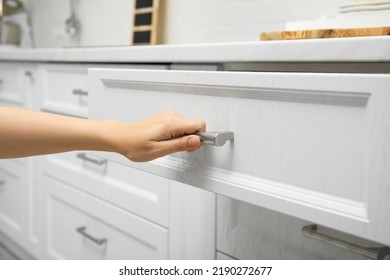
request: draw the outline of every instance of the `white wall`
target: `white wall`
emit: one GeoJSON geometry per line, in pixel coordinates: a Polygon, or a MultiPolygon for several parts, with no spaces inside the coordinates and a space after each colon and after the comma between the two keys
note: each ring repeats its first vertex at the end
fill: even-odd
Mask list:
{"type": "MultiPolygon", "coordinates": [[[[286,22],[305,21],[316,19],[326,15],[336,14],[341,4],[352,4],[359,0],[160,0],[162,6],[160,19],[159,42],[167,44],[218,42],[249,41],[257,41],[261,32],[281,30],[285,29],[286,22]]],[[[35,31],[36,47],[86,46],[105,45],[129,45],[131,40],[132,20],[132,13],[134,5],[134,0],[76,0],[77,6],[77,16],[80,20],[82,29],[80,35],[76,38],[70,38],[64,35],[65,21],[69,16],[69,0],[24,0],[31,13],[33,27],[35,31]]],[[[361,0],[359,2],[372,1],[382,1],[380,0],[361,0]]]]}
{"type": "Polygon", "coordinates": [[[286,22],[313,19],[321,17],[322,15],[336,13],[339,5],[345,0],[328,0],[324,1],[318,0],[194,0],[162,0],[165,4],[162,30],[164,43],[191,43],[210,42],[233,41],[249,41],[258,40],[260,32],[283,30],[286,22]]]}
{"type": "Polygon", "coordinates": [[[78,36],[71,38],[65,32],[65,22],[70,14],[69,0],[24,0],[24,2],[30,12],[31,22],[33,27],[35,44],[36,47],[55,47],[109,45],[129,45],[131,38],[132,17],[134,4],[133,0],[76,0],[76,15],[80,22],[81,30],[78,36]]]}

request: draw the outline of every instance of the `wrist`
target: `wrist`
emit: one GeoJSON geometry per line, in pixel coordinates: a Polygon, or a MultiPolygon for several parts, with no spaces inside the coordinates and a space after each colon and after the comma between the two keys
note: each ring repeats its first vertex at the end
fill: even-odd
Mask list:
{"type": "Polygon", "coordinates": [[[122,139],[121,135],[125,130],[125,124],[119,121],[115,120],[103,120],[99,122],[98,120],[100,145],[99,150],[101,150],[123,154],[124,152],[123,144],[121,140],[122,139]]]}

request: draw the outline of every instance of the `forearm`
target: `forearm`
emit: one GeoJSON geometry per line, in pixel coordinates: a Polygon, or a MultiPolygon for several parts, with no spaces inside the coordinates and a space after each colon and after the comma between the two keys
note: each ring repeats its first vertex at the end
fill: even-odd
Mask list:
{"type": "Polygon", "coordinates": [[[201,140],[196,136],[192,134],[198,131],[205,131],[205,121],[194,121],[185,119],[173,112],[168,111],[134,123],[124,123],[117,121],[105,121],[88,120],[40,112],[31,111],[20,109],[0,107],[0,158],[12,158],[63,152],[77,150],[92,150],[118,152],[133,161],[149,161],[168,154],[181,151],[193,151],[202,146],[201,140]]]}
{"type": "Polygon", "coordinates": [[[20,109],[0,107],[0,158],[23,157],[43,154],[56,153],[74,150],[98,150],[109,151],[114,149],[114,145],[110,142],[108,121],[94,121],[46,113],[41,112],[37,112],[20,109]]]}

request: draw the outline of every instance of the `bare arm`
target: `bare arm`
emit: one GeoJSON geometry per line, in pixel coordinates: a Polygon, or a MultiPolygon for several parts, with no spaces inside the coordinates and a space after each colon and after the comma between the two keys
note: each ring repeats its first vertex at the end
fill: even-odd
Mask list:
{"type": "Polygon", "coordinates": [[[37,112],[21,109],[0,107],[0,158],[8,158],[29,156],[78,150],[87,150],[110,151],[119,153],[134,161],[148,161],[172,153],[180,151],[192,151],[202,146],[199,137],[190,134],[205,130],[205,123],[201,121],[194,121],[185,119],[172,112],[165,112],[145,120],[133,123],[125,123],[109,120],[105,121],[87,120],[41,112],[37,112]]]}

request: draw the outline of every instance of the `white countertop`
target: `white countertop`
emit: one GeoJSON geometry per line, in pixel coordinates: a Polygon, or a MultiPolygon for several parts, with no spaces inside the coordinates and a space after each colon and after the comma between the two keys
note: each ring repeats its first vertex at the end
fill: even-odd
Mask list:
{"type": "Polygon", "coordinates": [[[142,63],[203,63],[236,62],[390,62],[390,36],[380,37],[341,38],[333,39],[319,39],[303,40],[226,43],[178,45],[133,46],[113,47],[60,48],[46,49],[38,49],[0,48],[0,60],[19,61],[67,62],[142,63]]]}

